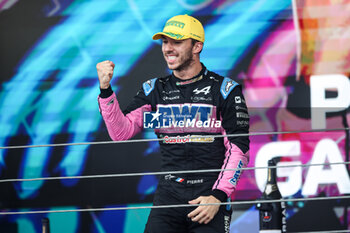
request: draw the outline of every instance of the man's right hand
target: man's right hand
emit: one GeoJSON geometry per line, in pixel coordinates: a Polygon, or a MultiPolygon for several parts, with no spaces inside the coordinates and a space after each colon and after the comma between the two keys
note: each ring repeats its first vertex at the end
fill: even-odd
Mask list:
{"type": "Polygon", "coordinates": [[[98,75],[100,86],[101,89],[107,89],[110,85],[110,81],[112,78],[115,65],[112,61],[107,60],[97,64],[96,67],[98,75]]]}

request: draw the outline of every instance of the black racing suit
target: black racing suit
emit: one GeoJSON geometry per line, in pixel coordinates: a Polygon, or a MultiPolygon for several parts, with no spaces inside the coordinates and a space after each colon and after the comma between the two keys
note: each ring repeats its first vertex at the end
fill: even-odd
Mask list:
{"type": "MultiPolygon", "coordinates": [[[[249,130],[249,118],[247,109],[240,85],[231,79],[222,77],[215,73],[209,71],[203,66],[201,73],[186,81],[177,78],[173,74],[165,77],[148,80],[143,86],[123,113],[119,107],[116,97],[111,88],[101,91],[99,98],[100,111],[106,124],[109,134],[113,140],[125,140],[132,137],[144,128],[153,128],[159,138],[163,139],[160,143],[160,147],[162,159],[161,171],[169,171],[169,175],[161,176],[154,199],[154,205],[186,204],[191,200],[204,196],[212,195],[222,202],[226,201],[234,191],[240,175],[242,171],[236,170],[216,172],[171,174],[171,171],[179,171],[213,169],[232,169],[245,167],[248,163],[249,136],[215,137],[216,135],[235,134],[247,134],[249,130]]],[[[149,218],[145,232],[229,232],[229,225],[231,210],[225,206],[221,206],[219,212],[209,224],[203,224],[193,223],[186,215],[195,208],[184,208],[152,209],[149,218]]]]}

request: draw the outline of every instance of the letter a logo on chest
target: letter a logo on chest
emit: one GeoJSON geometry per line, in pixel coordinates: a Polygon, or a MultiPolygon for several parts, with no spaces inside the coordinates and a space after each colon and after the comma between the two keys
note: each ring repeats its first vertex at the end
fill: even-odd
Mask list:
{"type": "Polygon", "coordinates": [[[192,91],[196,94],[204,93],[206,95],[210,93],[210,88],[212,87],[208,86],[206,87],[202,88],[204,89],[198,90],[198,88],[197,88],[194,90],[192,91]]]}

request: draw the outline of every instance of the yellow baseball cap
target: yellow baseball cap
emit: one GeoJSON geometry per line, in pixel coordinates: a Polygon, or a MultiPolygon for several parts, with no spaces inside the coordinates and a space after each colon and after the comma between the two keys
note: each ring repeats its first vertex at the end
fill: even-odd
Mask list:
{"type": "Polygon", "coordinates": [[[197,40],[201,42],[204,42],[205,38],[204,29],[200,21],[199,21],[195,18],[186,14],[184,15],[178,15],[171,18],[167,21],[164,27],[162,32],[159,32],[153,35],[153,40],[156,40],[161,39],[162,35],[169,37],[176,40],[182,40],[190,38],[197,40]]]}

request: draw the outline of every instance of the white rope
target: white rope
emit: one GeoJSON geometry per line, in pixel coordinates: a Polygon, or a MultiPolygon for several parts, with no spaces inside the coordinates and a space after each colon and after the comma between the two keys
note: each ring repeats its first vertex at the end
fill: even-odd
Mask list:
{"type": "MultiPolygon", "coordinates": [[[[86,145],[94,145],[109,144],[132,143],[148,142],[155,141],[162,141],[165,139],[163,138],[158,138],[156,139],[138,139],[118,141],[109,141],[91,142],[69,143],[50,144],[34,145],[7,146],[4,146],[0,147],[0,149],[20,149],[26,148],[49,147],[71,146],[86,145]]],[[[349,130],[350,128],[335,128],[333,129],[318,129],[314,130],[294,131],[269,132],[262,132],[243,134],[239,134],[217,135],[206,135],[195,137],[196,138],[215,138],[230,137],[253,136],[259,136],[270,135],[283,134],[306,133],[321,132],[340,131],[349,130]]],[[[178,139],[186,139],[186,137],[178,137],[178,139]]]]}
{"type": "Polygon", "coordinates": [[[148,206],[126,207],[120,207],[98,208],[88,208],[78,209],[56,210],[50,210],[28,211],[10,211],[0,210],[0,215],[6,215],[29,214],[37,214],[56,213],[79,212],[102,211],[130,210],[151,209],[171,208],[194,207],[201,206],[220,205],[240,205],[268,203],[288,202],[311,201],[335,200],[346,199],[350,199],[350,196],[336,196],[334,197],[323,197],[293,198],[289,199],[267,200],[244,201],[226,202],[218,203],[196,204],[188,204],[170,205],[148,206]]]}
{"type": "Polygon", "coordinates": [[[129,173],[115,174],[93,175],[71,176],[50,177],[28,178],[22,178],[4,179],[0,180],[0,183],[11,182],[20,182],[32,181],[55,180],[78,179],[87,179],[106,178],[127,177],[140,176],[153,175],[158,176],[156,175],[180,174],[203,173],[209,173],[225,171],[248,170],[262,169],[275,168],[279,168],[302,167],[320,166],[341,165],[346,165],[350,164],[350,162],[338,162],[334,163],[330,163],[308,164],[295,164],[279,166],[254,167],[239,168],[225,169],[217,169],[195,170],[172,171],[152,172],[129,173]]]}
{"type": "Polygon", "coordinates": [[[299,232],[290,232],[293,233],[343,233],[350,232],[350,230],[329,230],[331,231],[327,230],[329,231],[315,231],[299,232]]]}

